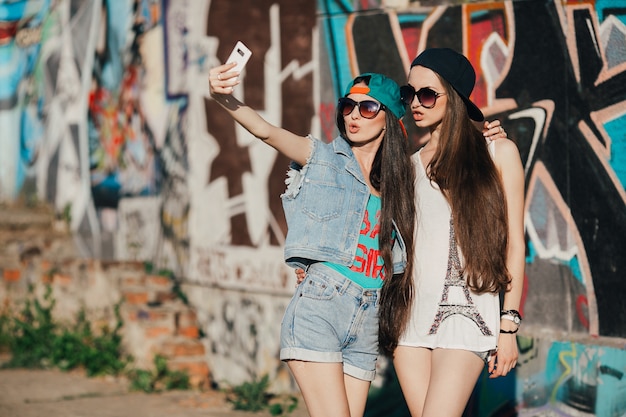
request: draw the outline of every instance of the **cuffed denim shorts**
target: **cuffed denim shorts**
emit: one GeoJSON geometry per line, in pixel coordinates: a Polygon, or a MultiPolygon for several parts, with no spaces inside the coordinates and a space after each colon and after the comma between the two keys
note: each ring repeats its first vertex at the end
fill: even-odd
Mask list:
{"type": "Polygon", "coordinates": [[[378,352],[378,308],[381,290],[373,289],[364,289],[339,273],[320,263],[315,263],[308,268],[306,278],[298,287],[285,312],[281,326],[281,342],[280,359],[285,361],[292,360],[332,363],[343,363],[344,373],[359,379],[371,381],[375,378],[375,369],[378,352]]]}

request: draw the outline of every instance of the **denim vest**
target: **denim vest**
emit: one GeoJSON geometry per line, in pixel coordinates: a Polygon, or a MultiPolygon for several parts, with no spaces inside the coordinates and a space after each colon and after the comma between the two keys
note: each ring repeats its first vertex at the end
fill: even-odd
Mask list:
{"type": "MultiPolygon", "coordinates": [[[[351,267],[354,261],[361,227],[370,192],[349,144],[340,136],[328,144],[310,137],[312,144],[311,155],[304,167],[294,166],[289,170],[286,181],[287,189],[281,196],[288,228],[284,250],[285,260],[289,266],[305,268],[310,264],[319,261],[327,261],[351,267]]],[[[396,237],[392,252],[394,274],[403,272],[406,264],[406,252],[403,240],[394,222],[396,237]]]]}

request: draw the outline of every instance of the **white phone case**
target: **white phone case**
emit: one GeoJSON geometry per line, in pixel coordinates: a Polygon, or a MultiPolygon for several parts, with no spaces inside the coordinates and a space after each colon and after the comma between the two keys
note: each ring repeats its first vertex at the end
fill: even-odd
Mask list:
{"type": "Polygon", "coordinates": [[[226,63],[231,63],[235,62],[238,64],[233,68],[228,71],[236,71],[241,72],[244,68],[250,57],[252,53],[241,41],[238,41],[232,51],[226,63]]]}

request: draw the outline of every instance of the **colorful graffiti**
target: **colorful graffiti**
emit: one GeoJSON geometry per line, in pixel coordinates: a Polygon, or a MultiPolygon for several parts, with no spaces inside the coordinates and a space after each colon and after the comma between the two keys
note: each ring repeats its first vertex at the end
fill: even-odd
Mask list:
{"type": "MultiPolygon", "coordinates": [[[[428,46],[447,46],[465,53],[479,71],[473,98],[490,118],[500,118],[519,147],[526,169],[527,288],[523,307],[525,335],[517,340],[524,357],[515,375],[497,383],[481,380],[471,405],[472,415],[490,416],[521,415],[614,416],[626,414],[625,383],[626,305],[620,299],[626,291],[626,107],[626,0],[550,0],[458,3],[441,1],[245,0],[106,0],[100,1],[0,0],[0,202],[43,200],[52,204],[69,222],[83,255],[105,259],[146,260],[173,272],[185,285],[205,322],[210,359],[217,363],[215,378],[241,381],[263,371],[282,376],[274,337],[282,309],[293,288],[293,276],[283,263],[281,246],[286,232],[280,201],[288,161],[235,125],[207,95],[207,69],[224,60],[237,40],[243,40],[254,52],[235,93],[271,121],[296,132],[330,140],[335,134],[333,104],[346,82],[359,72],[380,71],[403,83],[412,57],[428,46]],[[220,339],[238,348],[219,346],[220,339]]],[[[406,415],[391,370],[383,369],[372,396],[393,388],[393,395],[381,395],[390,402],[368,406],[368,415],[406,415]]],[[[417,147],[425,135],[406,122],[417,147]]]]}
{"type": "MultiPolygon", "coordinates": [[[[626,126],[626,38],[625,33],[626,2],[549,2],[495,2],[454,7],[427,7],[389,11],[361,4],[350,7],[344,2],[320,2],[323,17],[320,25],[330,58],[325,67],[337,89],[357,72],[372,71],[385,72],[401,82],[405,79],[410,59],[425,47],[449,47],[465,53],[478,69],[478,79],[473,98],[489,117],[501,119],[519,146],[525,164],[527,183],[526,224],[528,248],[526,294],[523,307],[526,328],[566,334],[589,341],[590,345],[579,345],[575,364],[547,359],[535,374],[525,374],[528,364],[522,365],[516,377],[499,385],[508,395],[506,401],[495,400],[490,387],[482,384],[472,415],[512,415],[516,408],[530,407],[523,396],[533,391],[523,387],[537,376],[544,378],[541,389],[554,391],[544,398],[543,408],[527,415],[622,415],[626,409],[616,396],[625,386],[621,374],[624,367],[623,350],[599,347],[588,336],[622,340],[626,337],[626,307],[619,301],[626,287],[622,277],[626,269],[626,199],[623,155],[626,126]],[[618,373],[611,388],[597,381],[590,369],[600,363],[595,355],[599,352],[612,352],[618,373]]],[[[564,346],[546,341],[534,341],[552,351],[561,351],[564,346]]],[[[416,141],[420,140],[420,132],[415,132],[416,141]]]]}
{"type": "Polygon", "coordinates": [[[528,298],[526,308],[527,320],[538,322],[550,310],[555,310],[549,323],[542,322],[553,329],[609,337],[625,337],[626,308],[620,305],[619,296],[626,288],[621,277],[626,269],[626,258],[620,255],[626,250],[626,179],[620,150],[624,149],[623,135],[626,128],[626,58],[623,54],[626,4],[585,2],[568,5],[557,2],[509,2],[391,12],[351,13],[342,2],[327,2],[322,23],[330,57],[342,57],[325,65],[337,88],[358,72],[377,71],[390,74],[400,82],[405,79],[411,57],[425,47],[444,46],[463,51],[479,70],[477,84],[473,97],[490,117],[503,120],[520,147],[527,174],[527,212],[529,291],[538,294],[569,294],[549,303],[528,298]],[[562,282],[550,279],[556,271],[562,282]]]}
{"type": "Polygon", "coordinates": [[[513,377],[507,377],[504,382],[491,380],[485,374],[480,380],[472,408],[473,416],[504,416],[516,413],[521,416],[622,416],[626,406],[624,398],[626,387],[624,382],[626,354],[624,349],[571,342],[557,342],[536,338],[518,337],[522,361],[513,377]]]}
{"type": "Polygon", "coordinates": [[[0,67],[0,123],[3,133],[0,139],[0,202],[15,199],[26,181],[30,171],[34,170],[43,137],[43,128],[41,122],[41,115],[43,102],[37,80],[42,74],[37,71],[37,63],[42,53],[42,42],[47,35],[50,0],[24,0],[0,3],[0,67]]]}
{"type": "MultiPolygon", "coordinates": [[[[223,111],[214,101],[208,101],[202,113],[206,127],[207,143],[193,144],[208,150],[195,153],[193,164],[205,172],[194,192],[192,204],[196,213],[211,213],[214,222],[194,221],[194,229],[189,231],[192,243],[189,279],[199,283],[210,283],[212,278],[206,272],[220,259],[220,269],[232,278],[220,281],[224,286],[235,285],[239,282],[247,282],[246,287],[260,289],[273,288],[287,293],[291,290],[280,252],[286,231],[279,195],[284,189],[284,180],[289,161],[225,118],[223,111]],[[272,254],[264,259],[247,252],[251,249],[257,253],[272,254]],[[257,272],[281,271],[279,281],[275,275],[257,272]],[[250,256],[257,258],[256,265],[259,269],[249,262],[250,256]]],[[[219,2],[212,3],[208,15],[206,36],[213,41],[214,48],[208,60],[212,64],[222,63],[238,40],[243,40],[254,53],[234,93],[260,112],[267,120],[301,134],[316,133],[315,94],[301,94],[310,90],[316,78],[317,46],[314,35],[315,17],[314,5],[307,2],[279,1],[249,1],[233,3],[219,2]],[[220,22],[254,22],[254,25],[240,25],[237,31],[220,22]]]]}

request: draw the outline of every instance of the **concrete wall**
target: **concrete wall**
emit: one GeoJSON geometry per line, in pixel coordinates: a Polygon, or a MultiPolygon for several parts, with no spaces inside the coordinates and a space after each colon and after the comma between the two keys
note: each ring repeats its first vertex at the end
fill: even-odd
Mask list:
{"type": "MultiPolygon", "coordinates": [[[[253,55],[236,93],[269,120],[296,132],[328,139],[334,137],[333,104],[347,81],[358,72],[379,71],[403,82],[411,59],[426,46],[448,46],[464,52],[477,68],[478,82],[473,97],[489,118],[499,118],[518,144],[526,169],[527,286],[523,302],[524,328],[518,339],[523,358],[514,376],[494,383],[481,379],[473,405],[476,415],[510,415],[515,406],[521,415],[623,415],[626,411],[626,307],[624,303],[626,258],[626,0],[571,2],[541,0],[496,2],[380,1],[241,0],[85,1],[26,0],[13,5],[0,4],[0,19],[13,28],[0,43],[0,129],[0,200],[8,204],[46,201],[68,220],[78,258],[123,261],[147,260],[173,273],[196,311],[213,379],[238,383],[269,371],[279,387],[294,387],[277,357],[278,325],[294,284],[293,274],[283,265],[281,247],[286,230],[278,196],[282,192],[287,161],[233,124],[207,96],[207,68],[223,61],[239,38],[251,47],[253,55]]],[[[385,390],[387,372],[382,372],[375,390],[385,390]]],[[[412,138],[418,145],[422,134],[411,129],[412,138]]]]}

